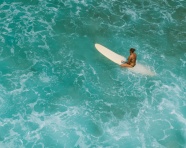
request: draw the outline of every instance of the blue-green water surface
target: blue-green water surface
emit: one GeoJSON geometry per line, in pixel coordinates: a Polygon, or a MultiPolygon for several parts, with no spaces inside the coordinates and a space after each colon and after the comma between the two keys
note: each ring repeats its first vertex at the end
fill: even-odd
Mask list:
{"type": "Polygon", "coordinates": [[[182,0],[99,0],[0,0],[0,7],[0,147],[5,148],[94,148],[186,148],[186,143],[186,20],[186,3],[182,0]],[[137,74],[125,69],[121,68],[98,53],[94,46],[95,42],[101,44],[126,57],[128,56],[130,47],[136,48],[139,62],[148,67],[158,75],[151,77],[137,74]]]}

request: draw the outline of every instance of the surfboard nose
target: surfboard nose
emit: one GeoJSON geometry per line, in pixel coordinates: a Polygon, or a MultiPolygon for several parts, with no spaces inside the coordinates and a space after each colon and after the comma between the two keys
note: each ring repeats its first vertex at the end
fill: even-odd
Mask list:
{"type": "Polygon", "coordinates": [[[96,43],[95,42],[95,47],[97,48],[102,45],[99,45],[101,44],[96,43]]]}

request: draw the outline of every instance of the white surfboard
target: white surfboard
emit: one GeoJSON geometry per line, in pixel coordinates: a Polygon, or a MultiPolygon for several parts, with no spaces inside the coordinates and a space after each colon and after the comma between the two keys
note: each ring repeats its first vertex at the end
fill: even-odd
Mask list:
{"type": "MultiPolygon", "coordinates": [[[[122,59],[124,61],[126,61],[126,58],[125,57],[118,54],[103,46],[99,44],[95,44],[96,49],[102,54],[109,59],[115,63],[119,65],[123,64],[121,63],[122,59]]],[[[148,68],[142,65],[143,64],[136,63],[135,67],[131,68],[127,68],[130,70],[136,73],[139,73],[145,75],[153,76],[156,74],[153,72],[148,68]]]]}

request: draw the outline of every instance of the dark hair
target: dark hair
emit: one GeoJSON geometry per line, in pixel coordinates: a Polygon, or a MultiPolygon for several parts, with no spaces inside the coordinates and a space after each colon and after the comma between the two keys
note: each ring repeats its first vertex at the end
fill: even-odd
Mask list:
{"type": "Polygon", "coordinates": [[[136,50],[134,48],[130,48],[130,50],[132,53],[136,50]]]}

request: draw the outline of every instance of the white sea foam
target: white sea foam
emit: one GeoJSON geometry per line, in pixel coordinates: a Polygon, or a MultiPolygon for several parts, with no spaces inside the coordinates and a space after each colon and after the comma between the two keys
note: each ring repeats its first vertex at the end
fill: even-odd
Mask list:
{"type": "Polygon", "coordinates": [[[185,126],[186,126],[186,120],[181,113],[179,113],[174,110],[170,113],[176,115],[177,119],[185,126]]]}
{"type": "Polygon", "coordinates": [[[19,88],[13,89],[15,90],[10,91],[10,94],[14,94],[14,95],[24,92],[22,91],[27,91],[29,90],[25,87],[25,83],[31,76],[32,78],[33,74],[31,71],[30,73],[21,75],[20,77],[19,85],[18,86],[19,88]],[[20,87],[19,87],[19,86],[20,84],[20,87]]]}
{"type": "Polygon", "coordinates": [[[138,18],[138,17],[135,11],[131,10],[132,9],[127,9],[125,12],[130,15],[131,15],[132,19],[135,20],[138,18]]]}

